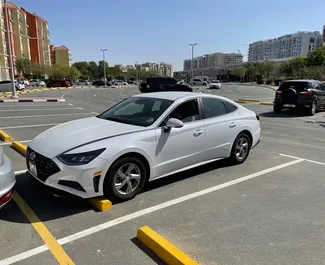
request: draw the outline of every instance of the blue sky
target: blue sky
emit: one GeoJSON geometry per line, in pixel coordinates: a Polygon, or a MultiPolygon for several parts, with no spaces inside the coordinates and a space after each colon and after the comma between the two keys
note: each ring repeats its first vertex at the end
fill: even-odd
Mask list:
{"type": "Polygon", "coordinates": [[[243,54],[247,54],[248,44],[255,41],[304,30],[309,31],[322,31],[322,27],[325,22],[325,0],[308,1],[304,0],[275,0],[271,1],[253,0],[237,0],[229,1],[207,0],[123,0],[119,1],[109,0],[82,1],[72,0],[17,0],[13,2],[31,11],[48,20],[51,43],[57,46],[64,45],[71,49],[73,61],[96,61],[101,60],[102,54],[99,48],[107,48],[106,57],[109,64],[134,64],[134,61],[145,62],[165,62],[173,64],[175,70],[182,70],[183,60],[191,56],[191,50],[187,43],[196,42],[195,55],[217,52],[235,52],[239,49],[243,54]]]}

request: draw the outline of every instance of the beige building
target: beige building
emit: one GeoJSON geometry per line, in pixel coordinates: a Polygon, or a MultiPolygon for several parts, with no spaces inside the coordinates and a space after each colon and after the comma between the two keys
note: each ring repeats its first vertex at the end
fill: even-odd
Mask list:
{"type": "MultiPolygon", "coordinates": [[[[235,53],[223,53],[217,52],[219,53],[208,54],[194,58],[193,61],[193,69],[217,68],[220,67],[226,66],[239,65],[243,63],[243,57],[241,54],[235,53]]],[[[192,60],[190,59],[186,59],[188,60],[184,60],[183,67],[183,71],[187,71],[191,70],[191,64],[192,60]]]]}
{"type": "MultiPolygon", "coordinates": [[[[0,10],[1,17],[0,22],[1,31],[0,38],[0,80],[6,80],[10,79],[9,74],[8,53],[6,43],[7,43],[6,39],[6,35],[7,33],[5,29],[6,27],[5,25],[4,8],[2,8],[0,10]]],[[[0,0],[0,2],[1,8],[3,5],[3,4],[2,0],[0,0]]]]}
{"type": "Polygon", "coordinates": [[[163,76],[168,76],[172,77],[173,75],[173,66],[169,64],[163,62],[159,63],[153,63],[147,62],[145,63],[140,65],[136,65],[139,70],[149,71],[155,73],[156,75],[163,76]]]}
{"type": "Polygon", "coordinates": [[[51,64],[50,44],[50,35],[48,27],[48,24],[46,20],[38,16],[37,17],[38,37],[39,38],[40,50],[39,49],[40,57],[40,61],[41,65],[45,65],[50,66],[51,64]]]}
{"type": "Polygon", "coordinates": [[[52,58],[52,64],[53,62],[56,64],[66,66],[71,66],[72,64],[72,59],[71,52],[66,46],[62,45],[58,47],[53,47],[51,50],[50,58],[52,58]]]}

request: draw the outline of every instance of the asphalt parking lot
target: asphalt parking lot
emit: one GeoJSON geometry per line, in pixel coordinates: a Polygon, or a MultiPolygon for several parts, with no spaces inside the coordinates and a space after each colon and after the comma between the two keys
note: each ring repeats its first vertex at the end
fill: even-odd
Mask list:
{"type": "MultiPolygon", "coordinates": [[[[325,168],[324,149],[325,112],[320,112],[311,117],[289,112],[274,114],[271,107],[252,102],[244,105],[260,114],[262,133],[261,143],[253,149],[248,160],[240,166],[231,166],[222,161],[184,172],[150,183],[146,189],[132,201],[116,205],[109,211],[97,212],[85,201],[69,201],[53,197],[44,191],[37,182],[21,171],[26,169],[24,158],[4,142],[0,144],[13,163],[17,176],[17,192],[63,248],[74,264],[86,265],[91,264],[163,264],[135,238],[137,229],[142,226],[148,225],[200,264],[222,264],[226,265],[241,264],[324,264],[325,214],[325,184],[323,174],[325,168]]],[[[138,94],[137,87],[121,88],[100,88],[59,90],[39,92],[34,96],[64,97],[67,102],[31,103],[0,103],[0,127],[16,140],[26,144],[41,132],[63,122],[93,116],[127,97],[138,94]]],[[[13,199],[0,213],[0,228],[3,245],[0,249],[0,264],[58,264],[57,260],[13,199]]],[[[247,98],[269,101],[273,101],[274,91],[268,88],[224,85],[221,90],[211,90],[201,87],[202,92],[221,95],[232,99],[247,98]]]]}

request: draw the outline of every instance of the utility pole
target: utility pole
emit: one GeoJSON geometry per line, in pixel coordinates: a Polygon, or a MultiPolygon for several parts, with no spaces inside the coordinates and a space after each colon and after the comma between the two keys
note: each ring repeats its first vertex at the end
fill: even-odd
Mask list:
{"type": "Polygon", "coordinates": [[[137,66],[139,61],[135,61],[136,74],[137,86],[139,86],[138,74],[138,70],[137,66]]]}
{"type": "Polygon", "coordinates": [[[16,93],[16,89],[14,77],[14,70],[12,53],[11,40],[11,35],[9,25],[8,11],[7,2],[8,1],[4,0],[5,13],[6,17],[7,37],[8,39],[9,60],[10,64],[10,68],[12,85],[12,92],[13,90],[12,98],[18,98],[17,94],[16,93]]]}
{"type": "Polygon", "coordinates": [[[192,53],[191,66],[191,84],[193,87],[193,71],[194,57],[194,47],[199,43],[195,43],[191,44],[188,45],[190,45],[192,49],[192,53]]]}
{"type": "Polygon", "coordinates": [[[108,49],[100,49],[103,53],[103,64],[104,78],[104,87],[108,86],[107,85],[106,80],[106,75],[105,60],[105,51],[108,49]]]}

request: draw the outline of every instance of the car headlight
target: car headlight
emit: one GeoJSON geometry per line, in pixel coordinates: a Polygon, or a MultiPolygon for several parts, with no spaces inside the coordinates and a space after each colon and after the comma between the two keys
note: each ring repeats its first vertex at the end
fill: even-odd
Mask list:
{"type": "Polygon", "coordinates": [[[95,150],[87,152],[71,154],[63,154],[59,156],[58,157],[59,160],[65,164],[74,166],[75,165],[84,165],[89,163],[90,162],[102,153],[106,148],[102,148],[102,149],[95,150]]]}

